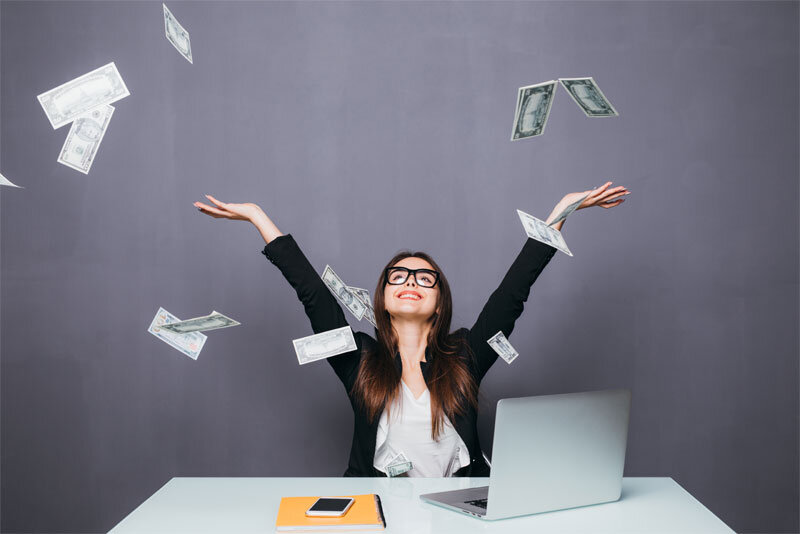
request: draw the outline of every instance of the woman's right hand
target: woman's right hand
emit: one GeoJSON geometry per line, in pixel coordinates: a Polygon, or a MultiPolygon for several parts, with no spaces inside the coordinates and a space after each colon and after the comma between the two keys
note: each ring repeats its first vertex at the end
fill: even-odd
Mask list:
{"type": "Polygon", "coordinates": [[[215,218],[225,218],[233,220],[246,220],[254,223],[259,219],[266,216],[259,206],[253,203],[226,203],[219,201],[210,195],[205,195],[215,206],[211,206],[198,201],[193,204],[202,212],[215,218]]]}
{"type": "Polygon", "coordinates": [[[194,206],[198,208],[201,212],[215,218],[224,218],[234,220],[245,220],[251,222],[263,237],[264,241],[268,244],[274,239],[283,235],[275,225],[259,206],[253,203],[227,203],[219,201],[210,195],[205,195],[214,206],[208,205],[201,202],[195,202],[194,206]]]}

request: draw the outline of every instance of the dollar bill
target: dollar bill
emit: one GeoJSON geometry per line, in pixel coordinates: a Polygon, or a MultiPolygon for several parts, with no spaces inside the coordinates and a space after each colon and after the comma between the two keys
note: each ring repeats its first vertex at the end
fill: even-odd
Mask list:
{"type": "Polygon", "coordinates": [[[414,467],[411,461],[388,466],[386,472],[389,477],[396,477],[408,472],[414,467]]]}
{"type": "Polygon", "coordinates": [[[114,63],[114,61],[39,95],[38,99],[54,129],[58,128],[73,121],[77,117],[94,108],[105,104],[109,104],[126,97],[130,94],[114,63]]]}
{"type": "Polygon", "coordinates": [[[365,319],[370,323],[371,323],[373,327],[377,328],[377,325],[375,317],[373,308],[370,306],[366,309],[364,316],[364,320],[365,319]]]}
{"type": "Polygon", "coordinates": [[[574,100],[588,117],[601,117],[618,116],[618,113],[605,96],[591,76],[584,78],[560,78],[559,80],[563,86],[574,100]]]}
{"type": "Polygon", "coordinates": [[[517,211],[520,219],[528,237],[554,247],[568,255],[573,256],[566,244],[561,233],[557,230],[548,225],[543,221],[518,209],[517,211]]]}
{"type": "Polygon", "coordinates": [[[498,355],[509,364],[516,358],[519,354],[510,343],[502,331],[499,332],[486,341],[498,355]]]}
{"type": "Polygon", "coordinates": [[[166,37],[179,52],[184,57],[193,64],[191,45],[189,34],[177,20],[165,4],[162,4],[165,24],[165,29],[166,37]]]}
{"type": "Polygon", "coordinates": [[[164,325],[160,328],[179,334],[183,334],[192,332],[205,331],[235,326],[240,325],[240,323],[226,316],[215,311],[208,315],[164,325]]]}
{"type": "Polygon", "coordinates": [[[298,358],[299,364],[301,365],[324,359],[344,353],[356,350],[357,346],[351,328],[348,326],[293,340],[293,344],[298,358]]]}
{"type": "Polygon", "coordinates": [[[346,307],[358,320],[362,319],[366,310],[366,305],[352,292],[348,288],[348,287],[329,265],[326,266],[321,277],[323,281],[332,293],[342,305],[346,307]]]}
{"type": "Polygon", "coordinates": [[[197,360],[200,353],[207,338],[203,333],[195,332],[184,334],[178,334],[162,329],[163,325],[181,321],[179,319],[164,309],[160,307],[156,314],[147,331],[192,359],[197,360]]]}
{"type": "Polygon", "coordinates": [[[391,465],[393,465],[401,463],[405,463],[410,461],[401,450],[387,462],[386,465],[387,469],[391,465]]]}
{"type": "Polygon", "coordinates": [[[565,219],[580,206],[580,204],[593,192],[591,191],[585,195],[578,200],[572,203],[563,209],[559,215],[552,221],[547,225],[552,226],[565,219]]]}
{"type": "Polygon", "coordinates": [[[71,127],[57,161],[60,163],[86,174],[88,174],[115,108],[106,104],[97,107],[77,117],[71,127]]]}
{"type": "Polygon", "coordinates": [[[377,327],[375,319],[374,310],[370,294],[368,290],[351,286],[348,286],[348,290],[350,291],[365,305],[366,309],[363,317],[375,327],[377,327]]]}
{"type": "Polygon", "coordinates": [[[8,186],[20,188],[22,187],[13,183],[6,178],[1,174],[0,175],[0,186],[8,186]]]}
{"type": "Polygon", "coordinates": [[[356,297],[363,303],[367,306],[371,306],[371,296],[369,291],[365,289],[352,286],[347,286],[348,290],[355,294],[356,297]]]}
{"type": "Polygon", "coordinates": [[[401,451],[385,463],[384,471],[391,477],[398,476],[411,470],[413,466],[412,462],[408,459],[404,453],[401,451]]]}
{"type": "Polygon", "coordinates": [[[544,132],[545,126],[553,103],[557,81],[553,80],[537,84],[519,88],[518,92],[511,140],[513,141],[540,135],[544,132]]]}

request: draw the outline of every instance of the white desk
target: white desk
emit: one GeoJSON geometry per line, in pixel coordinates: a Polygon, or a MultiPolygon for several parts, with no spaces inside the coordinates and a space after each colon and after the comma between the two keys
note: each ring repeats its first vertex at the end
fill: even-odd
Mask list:
{"type": "Polygon", "coordinates": [[[624,478],[621,499],[617,502],[490,522],[466,516],[420,501],[419,494],[488,484],[488,478],[176,478],[172,479],[112,529],[111,534],[182,533],[273,533],[280,498],[286,496],[339,495],[374,493],[380,494],[387,523],[386,533],[433,534],[466,534],[474,532],[509,533],[638,533],[730,533],[734,532],[671,478],[624,478]]]}

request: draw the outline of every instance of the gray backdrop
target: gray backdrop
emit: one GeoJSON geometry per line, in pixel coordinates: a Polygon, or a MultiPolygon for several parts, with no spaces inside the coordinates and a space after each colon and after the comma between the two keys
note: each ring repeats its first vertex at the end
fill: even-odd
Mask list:
{"type": "Polygon", "coordinates": [[[441,264],[454,289],[454,327],[470,325],[526,239],[514,209],[546,217],[560,196],[611,180],[631,187],[630,199],[614,210],[588,209],[571,216],[563,232],[575,256],[557,255],[537,282],[511,339],[522,355],[510,367],[500,360],[482,383],[481,439],[490,453],[495,401],[502,397],[627,387],[633,394],[626,476],[670,476],[739,532],[791,532],[798,528],[798,3],[169,3],[191,36],[196,61],[190,66],[165,39],[161,3],[1,3],[2,173],[26,189],[2,189],[2,531],[107,531],[173,476],[340,476],[346,467],[353,419],[344,391],[327,363],[299,367],[290,340],[312,333],[301,306],[279,272],[259,253],[264,242],[247,223],[213,220],[191,206],[209,192],[226,201],[254,201],[296,239],[318,271],[330,262],[349,283],[373,289],[383,263],[401,247],[429,251],[441,264]],[[96,161],[88,177],[55,162],[69,127],[53,132],[35,95],[114,60],[132,94],[119,102],[96,161]],[[616,119],[588,119],[560,88],[544,136],[509,142],[517,87],[556,78],[592,75],[620,112],[616,119]],[[214,332],[195,362],[145,332],[159,305],[184,319],[218,310],[243,322],[240,327],[214,332]]]}

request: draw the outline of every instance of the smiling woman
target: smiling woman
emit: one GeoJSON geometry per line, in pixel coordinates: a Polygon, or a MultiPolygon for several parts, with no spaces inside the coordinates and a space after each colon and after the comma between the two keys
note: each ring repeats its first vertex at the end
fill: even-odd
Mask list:
{"type": "Polygon", "coordinates": [[[373,466],[377,471],[385,471],[385,465],[402,452],[412,463],[411,476],[450,476],[456,466],[469,465],[468,448],[451,422],[477,407],[477,383],[467,364],[472,353],[461,332],[451,334],[452,300],[449,284],[438,265],[427,253],[406,251],[398,254],[387,263],[375,292],[376,327],[377,343],[363,354],[353,388],[356,399],[361,405],[370,421],[380,416],[373,466]],[[407,399],[406,391],[413,397],[407,399]]]}
{"type": "MultiPolygon", "coordinates": [[[[389,466],[401,462],[406,465],[408,476],[488,476],[489,468],[482,456],[477,429],[477,395],[480,382],[498,356],[486,341],[499,332],[509,337],[530,293],[530,288],[557,250],[551,246],[529,238],[496,290],[490,296],[473,326],[451,332],[452,298],[448,281],[432,257],[422,252],[401,252],[390,260],[380,274],[375,293],[375,338],[363,332],[355,333],[356,349],[327,359],[345,387],[355,413],[354,434],[346,476],[386,476],[389,466]]],[[[213,217],[252,221],[266,242],[263,252],[295,289],[316,334],[349,325],[343,311],[290,234],[284,235],[257,205],[225,203],[207,195],[213,206],[196,201],[197,209],[213,217]]],[[[547,221],[553,220],[564,208],[584,197],[578,209],[594,206],[609,208],[619,205],[629,192],[623,187],[609,188],[611,181],[594,190],[568,194],[556,205],[547,221]]],[[[552,225],[560,231],[564,220],[552,225]]]]}

